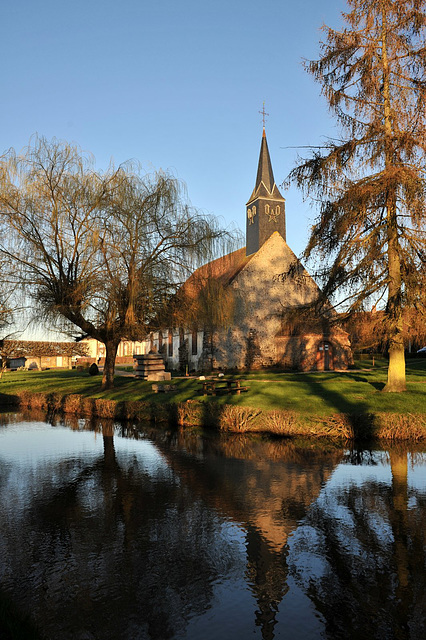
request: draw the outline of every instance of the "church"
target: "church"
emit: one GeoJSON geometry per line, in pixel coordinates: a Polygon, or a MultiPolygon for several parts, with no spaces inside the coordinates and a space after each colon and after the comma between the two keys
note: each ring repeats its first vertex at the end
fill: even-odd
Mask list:
{"type": "Polygon", "coordinates": [[[203,372],[213,370],[246,370],[276,367],[291,370],[321,370],[344,369],[353,361],[348,335],[335,321],[337,315],[329,303],[327,313],[317,318],[308,306],[321,296],[320,289],[287,244],[285,200],[275,183],[266,135],[263,127],[256,182],[246,206],[246,246],[213,261],[196,270],[181,289],[187,300],[193,301],[198,313],[187,316],[180,326],[152,333],[143,344],[142,352],[157,351],[163,355],[167,369],[194,372],[203,372]],[[216,313],[219,307],[223,313],[216,313]]]}

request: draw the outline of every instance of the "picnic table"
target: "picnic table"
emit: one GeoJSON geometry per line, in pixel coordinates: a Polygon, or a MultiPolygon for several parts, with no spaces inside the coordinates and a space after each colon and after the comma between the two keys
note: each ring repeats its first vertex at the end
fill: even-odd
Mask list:
{"type": "Polygon", "coordinates": [[[239,394],[243,391],[248,391],[248,387],[243,385],[246,381],[239,379],[210,378],[212,379],[199,380],[198,384],[202,387],[200,392],[204,395],[215,395],[223,393],[229,393],[227,394],[235,393],[239,394]]]}

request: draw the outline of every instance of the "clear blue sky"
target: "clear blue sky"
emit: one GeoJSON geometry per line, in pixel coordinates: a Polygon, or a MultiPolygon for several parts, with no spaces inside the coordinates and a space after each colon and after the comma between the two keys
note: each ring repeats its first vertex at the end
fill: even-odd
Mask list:
{"type": "MultiPolygon", "coordinates": [[[[304,70],[301,59],[318,57],[321,23],[338,27],[341,12],[347,8],[344,0],[225,0],[206,2],[202,0],[92,0],[65,2],[54,0],[2,0],[0,11],[0,46],[2,98],[0,102],[0,153],[8,148],[22,149],[34,133],[78,143],[83,149],[93,153],[98,169],[105,169],[111,158],[117,164],[133,157],[147,170],[167,167],[186,182],[191,203],[245,230],[245,204],[254,186],[262,129],[260,111],[264,100],[268,116],[266,131],[276,180],[280,184],[294,164],[297,151],[285,147],[316,144],[330,132],[331,123],[324,100],[319,95],[320,88],[304,70]]],[[[298,255],[303,249],[312,212],[295,187],[283,193],[287,200],[287,241],[298,255]]]]}

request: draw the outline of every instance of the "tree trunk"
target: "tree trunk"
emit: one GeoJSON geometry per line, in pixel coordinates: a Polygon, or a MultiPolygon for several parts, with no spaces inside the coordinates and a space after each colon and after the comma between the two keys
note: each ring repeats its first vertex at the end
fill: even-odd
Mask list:
{"type": "Polygon", "coordinates": [[[402,292],[401,275],[401,267],[398,248],[398,241],[395,221],[395,224],[390,224],[388,228],[388,252],[389,280],[387,314],[390,327],[389,334],[389,357],[388,376],[387,383],[384,389],[385,392],[400,392],[406,390],[405,355],[404,351],[403,330],[402,304],[401,299],[402,292]]]}
{"type": "Polygon", "coordinates": [[[395,208],[392,204],[388,209],[388,262],[389,278],[387,311],[389,326],[389,355],[388,378],[387,383],[384,389],[385,392],[400,392],[406,390],[405,357],[404,349],[403,332],[402,301],[401,263],[399,253],[397,226],[395,208]]]}
{"type": "MultiPolygon", "coordinates": [[[[405,360],[403,336],[402,301],[402,275],[398,232],[397,209],[397,201],[395,189],[391,187],[386,194],[387,239],[388,243],[387,253],[389,282],[388,291],[387,313],[389,325],[389,355],[388,378],[387,383],[384,388],[384,392],[400,392],[406,390],[405,365],[405,360]]],[[[394,151],[392,145],[391,105],[390,90],[389,63],[387,53],[387,32],[386,9],[383,3],[382,8],[382,47],[384,120],[385,140],[385,170],[393,169],[394,165],[394,151]]]]}
{"type": "Polygon", "coordinates": [[[382,391],[389,392],[400,392],[406,390],[405,361],[404,348],[403,344],[399,346],[395,345],[394,347],[389,349],[389,362],[387,383],[382,391]]]}
{"type": "Polygon", "coordinates": [[[114,387],[114,381],[115,361],[118,347],[118,343],[114,341],[106,341],[105,344],[106,353],[104,367],[103,372],[102,385],[102,389],[110,389],[114,387]]]}

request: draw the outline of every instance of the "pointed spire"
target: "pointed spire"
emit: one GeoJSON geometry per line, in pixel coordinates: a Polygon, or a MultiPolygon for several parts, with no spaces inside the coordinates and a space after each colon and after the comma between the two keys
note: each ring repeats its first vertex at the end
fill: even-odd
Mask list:
{"type": "Polygon", "coordinates": [[[273,187],[275,182],[269,152],[265,130],[263,127],[263,132],[260,152],[256,182],[254,191],[256,192],[262,182],[269,192],[272,193],[273,187]]]}
{"type": "Polygon", "coordinates": [[[285,212],[285,200],[281,194],[275,182],[266,136],[265,125],[263,129],[257,174],[255,187],[246,206],[246,255],[250,255],[258,250],[274,232],[278,232],[285,241],[286,237],[285,212]]]}
{"type": "Polygon", "coordinates": [[[263,197],[284,200],[275,182],[268,146],[265,129],[264,126],[259,157],[258,168],[255,186],[251,195],[248,204],[259,196],[263,197]]]}

